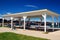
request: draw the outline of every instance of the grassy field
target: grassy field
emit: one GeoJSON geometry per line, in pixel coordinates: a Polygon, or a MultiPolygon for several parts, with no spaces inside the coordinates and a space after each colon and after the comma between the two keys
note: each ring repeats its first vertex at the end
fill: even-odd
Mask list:
{"type": "Polygon", "coordinates": [[[9,32],[3,32],[5,33],[0,33],[0,40],[47,40],[49,39],[39,38],[33,37],[20,34],[13,33],[9,32]]]}

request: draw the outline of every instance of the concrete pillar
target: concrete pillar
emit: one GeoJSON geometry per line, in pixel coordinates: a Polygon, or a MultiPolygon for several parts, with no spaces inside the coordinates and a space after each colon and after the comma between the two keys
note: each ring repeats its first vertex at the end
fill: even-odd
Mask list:
{"type": "Polygon", "coordinates": [[[25,29],[25,24],[27,23],[25,23],[27,16],[23,16],[24,22],[24,31],[25,29]]]}
{"type": "Polygon", "coordinates": [[[11,28],[13,31],[13,17],[11,17],[11,28]]]}
{"type": "Polygon", "coordinates": [[[2,18],[2,27],[4,27],[4,18],[2,18]]]}
{"type": "Polygon", "coordinates": [[[48,15],[44,14],[42,15],[44,19],[44,32],[46,32],[46,16],[48,15]]]}

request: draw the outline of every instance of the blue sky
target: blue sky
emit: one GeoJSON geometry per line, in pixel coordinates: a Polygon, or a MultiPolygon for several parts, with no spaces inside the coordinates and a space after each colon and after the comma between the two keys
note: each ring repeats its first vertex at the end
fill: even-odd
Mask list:
{"type": "MultiPolygon", "coordinates": [[[[13,13],[22,12],[35,10],[43,9],[47,9],[55,12],[59,14],[60,14],[60,0],[0,0],[0,15],[2,15],[11,13],[12,14],[13,13]]],[[[60,20],[59,19],[59,21],[60,21],[60,20]]]]}

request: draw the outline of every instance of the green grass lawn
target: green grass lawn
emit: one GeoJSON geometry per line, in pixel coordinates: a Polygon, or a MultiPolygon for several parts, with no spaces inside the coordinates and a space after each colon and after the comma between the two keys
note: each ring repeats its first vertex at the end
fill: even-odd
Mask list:
{"type": "Polygon", "coordinates": [[[20,34],[18,34],[10,32],[3,32],[5,33],[0,33],[0,40],[47,40],[49,39],[39,38],[33,37],[20,34]]]}

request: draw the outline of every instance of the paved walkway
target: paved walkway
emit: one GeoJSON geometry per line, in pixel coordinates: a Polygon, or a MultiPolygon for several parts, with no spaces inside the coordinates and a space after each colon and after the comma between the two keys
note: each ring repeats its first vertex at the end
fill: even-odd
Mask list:
{"type": "Polygon", "coordinates": [[[44,34],[44,32],[31,30],[25,30],[21,29],[11,30],[11,28],[9,28],[1,27],[0,30],[0,32],[13,32],[19,34],[30,35],[28,36],[40,37],[49,39],[54,40],[60,40],[60,30],[58,31],[47,33],[49,34],[44,34]]]}

